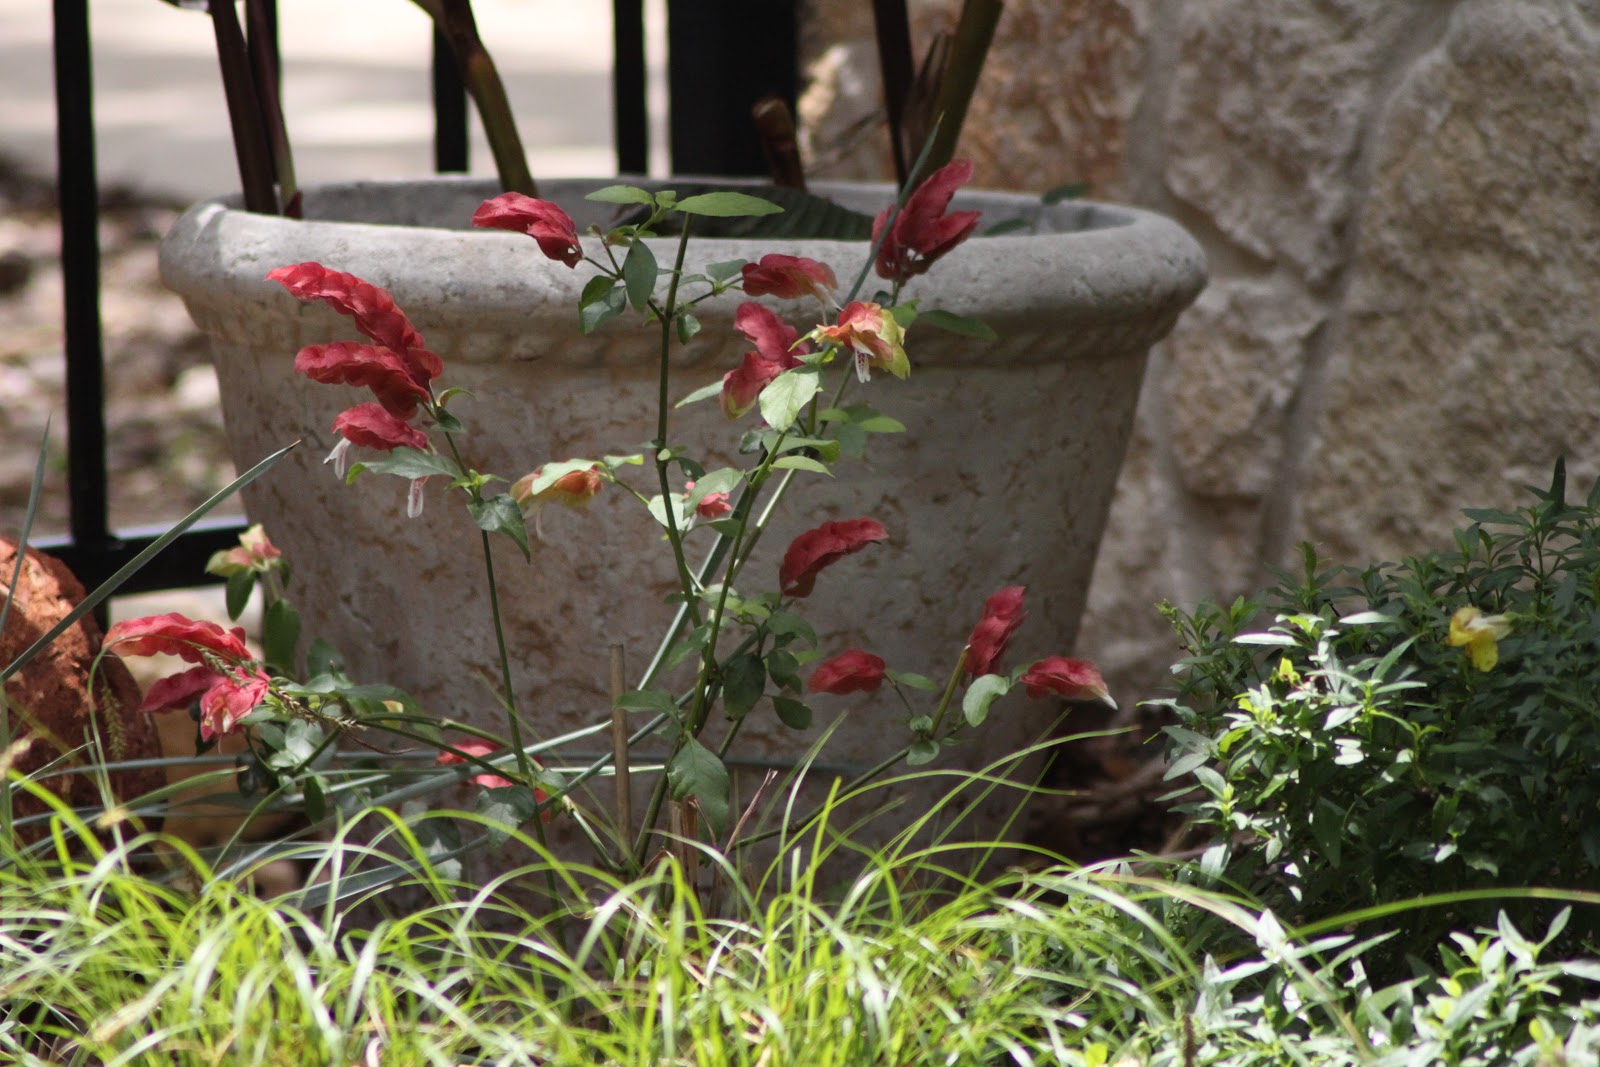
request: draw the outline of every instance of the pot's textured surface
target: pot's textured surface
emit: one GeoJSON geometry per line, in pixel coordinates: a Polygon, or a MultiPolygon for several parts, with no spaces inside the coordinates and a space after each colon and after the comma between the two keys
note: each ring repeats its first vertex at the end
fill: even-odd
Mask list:
{"type": "MultiPolygon", "coordinates": [[[[290,558],[307,633],[333,641],[358,679],[391,681],[415,693],[431,711],[495,726],[500,712],[481,678],[497,676],[476,526],[439,483],[429,485],[424,515],[406,519],[404,482],[369,476],[348,487],[324,465],[336,413],[361,398],[355,390],[313,384],[292,374],[299,346],[357,336],[347,319],[294,300],[264,276],[278,265],[313,259],[389,288],[446,367],[437,385],[470,390],[451,407],[468,426],[463,451],[472,466],[513,479],[548,461],[633,451],[654,436],[658,330],[626,317],[585,338],[577,333],[577,297],[593,268],[568,269],[543,257],[527,237],[464,228],[476,204],[495,191],[483,183],[444,179],[420,183],[351,185],[307,192],[308,222],[253,216],[210,201],[184,215],[162,246],[162,274],[213,341],[234,458],[242,468],[299,436],[305,444],[247,493],[247,507],[290,558]]],[[[889,527],[890,540],[832,566],[805,605],[828,655],[855,644],[882,655],[893,669],[945,676],[988,595],[1006,583],[1027,585],[1029,616],[1005,664],[1070,651],[1139,393],[1147,351],[1199,292],[1206,272],[1198,246],[1176,225],[1144,212],[1085,203],[1043,207],[1031,196],[968,193],[953,206],[984,210],[985,224],[1027,218],[1039,233],[969,240],[908,289],[921,305],[983,318],[1001,337],[986,344],[914,324],[905,340],[914,371],[905,383],[882,375],[846,395],[905,422],[909,433],[873,437],[865,463],[840,461],[836,478],[801,476],[739,584],[750,591],[776,586],[777,561],[793,535],[824,520],[872,515],[889,527]]],[[[504,540],[495,555],[520,703],[539,737],[588,725],[607,712],[607,645],[624,643],[633,674],[648,660],[671,613],[672,565],[658,529],[628,495],[611,488],[585,512],[546,511],[531,566],[504,540]]],[[[840,710],[858,709],[828,752],[829,763],[871,764],[907,738],[901,711],[885,699],[820,697],[814,728],[798,738],[763,703],[751,716],[739,751],[781,761],[799,756],[840,710]]],[[[749,346],[731,327],[738,293],[697,307],[704,331],[672,357],[673,398],[720,378],[749,346]]],[[[779,251],[829,262],[847,287],[867,256],[864,242],[702,240],[691,243],[685,270],[779,251]]],[[[975,766],[1036,738],[1056,711],[1016,695],[995,710],[981,742],[952,750],[946,759],[975,766]]],[[[755,415],[729,427],[714,400],[674,412],[670,438],[723,461],[755,415]]],[[[588,226],[606,207],[581,200],[593,183],[549,182],[541,191],[588,226]]],[[[864,212],[888,203],[888,187],[822,189],[864,212]]],[[[774,304],[804,332],[816,304],[774,304]]],[[[629,468],[645,495],[656,492],[649,469],[629,468]]],[[[713,539],[704,529],[688,539],[697,560],[713,539]]],[[[653,243],[660,263],[672,263],[675,242],[653,243]]]]}

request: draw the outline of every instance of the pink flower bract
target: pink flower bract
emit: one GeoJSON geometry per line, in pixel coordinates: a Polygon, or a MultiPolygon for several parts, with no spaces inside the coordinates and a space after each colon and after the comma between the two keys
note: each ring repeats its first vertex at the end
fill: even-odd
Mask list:
{"type": "Polygon", "coordinates": [[[819,664],[808,681],[808,691],[842,695],[854,692],[873,692],[880,688],[885,675],[885,662],[882,658],[859,649],[850,649],[819,664]]]}
{"type": "Polygon", "coordinates": [[[532,487],[543,477],[544,468],[540,467],[513,484],[509,494],[520,504],[540,507],[549,503],[557,503],[574,508],[584,508],[604,485],[597,464],[585,468],[566,472],[535,492],[532,487]]]}
{"type": "Polygon", "coordinates": [[[295,371],[317,382],[327,384],[348,384],[369,388],[386,411],[397,418],[408,420],[414,416],[419,405],[430,398],[425,379],[419,383],[410,367],[389,348],[353,342],[307,345],[295,357],[295,371]]]}
{"type": "MultiPolygon", "coordinates": [[[[455,743],[453,747],[462,752],[481,757],[486,757],[502,751],[502,747],[482,739],[474,739],[455,743]]],[[[473,776],[467,780],[488,789],[511,787],[514,782],[502,776],[485,772],[473,776]]],[[[453,752],[442,752],[437,758],[437,764],[447,766],[467,763],[464,757],[453,752]]],[[[533,790],[536,801],[542,804],[548,799],[548,792],[537,787],[533,790]]],[[[546,808],[541,815],[541,821],[548,823],[555,814],[555,808],[546,808]]],[[[529,760],[535,768],[541,766],[537,760],[529,760]]]]}
{"type": "Polygon", "coordinates": [[[754,302],[745,302],[737,311],[734,325],[756,345],[756,350],[745,353],[739,366],[724,375],[721,402],[725,415],[731,419],[739,418],[757,404],[761,391],[786,370],[802,365],[797,355],[809,352],[809,347],[799,342],[799,332],[767,308],[754,302]]]}
{"type": "Polygon", "coordinates": [[[759,263],[746,263],[742,269],[744,292],[750,296],[772,295],[785,299],[794,299],[809,295],[826,304],[830,301],[832,291],[838,287],[837,279],[831,268],[825,264],[808,258],[776,254],[770,254],[762,257],[759,263]]]}
{"type": "Polygon", "coordinates": [[[427,434],[388,412],[380,403],[364,403],[348,409],[337,416],[333,426],[333,431],[352,444],[387,452],[402,446],[422,451],[430,447],[427,434]]]}
{"type": "Polygon", "coordinates": [[[438,377],[443,367],[439,357],[425,348],[424,340],[397,305],[389,292],[352,274],[333,270],[313,261],[273,269],[266,277],[281,284],[294,296],[304,301],[321,300],[339,312],[352,318],[358,330],[376,344],[392,351],[410,370],[412,379],[424,384],[438,377]]]}
{"type": "MultiPolygon", "coordinates": [[[[713,519],[720,518],[731,513],[733,509],[728,493],[708,493],[695,504],[695,512],[698,517],[705,519],[713,519]]],[[[691,481],[685,483],[685,494],[692,493],[696,483],[691,481]]]]}
{"type": "Polygon", "coordinates": [[[231,662],[247,661],[252,658],[246,645],[244,630],[238,627],[228,630],[212,622],[192,620],[177,612],[117,622],[106,632],[105,645],[115,646],[119,655],[130,656],[172,655],[191,663],[203,663],[206,654],[231,662]]]}
{"type": "Polygon", "coordinates": [[[849,520],[827,522],[796,537],[785,553],[780,568],[780,587],[784,596],[805,597],[812,592],[817,574],[823,569],[844,556],[857,552],[870,544],[888,539],[888,532],[880,522],[869,517],[849,520]]]}
{"type": "Polygon", "coordinates": [[[582,259],[582,251],[573,220],[558,205],[514,192],[508,192],[484,202],[473,215],[472,224],[480,227],[501,229],[526,234],[534,239],[545,256],[574,268],[582,259]]]}
{"type": "Polygon", "coordinates": [[[270,678],[257,667],[243,667],[221,673],[200,665],[152,684],[140,708],[143,713],[157,713],[186,709],[198,699],[201,713],[200,732],[203,739],[231,733],[243,718],[266,700],[270,687],[270,678]]]}
{"type": "MultiPolygon", "coordinates": [[[[926,271],[930,265],[974,233],[981,213],[974,210],[945,214],[955,191],[972,178],[973,168],[969,161],[957,159],[951,162],[929,176],[906,200],[880,246],[875,267],[880,277],[901,283],[926,271]]],[[[876,218],[873,231],[873,240],[878,241],[893,210],[889,207],[876,218]]]]}
{"type": "Polygon", "coordinates": [[[897,378],[904,379],[909,375],[910,364],[903,346],[903,330],[893,315],[878,304],[854,301],[840,311],[836,325],[818,327],[812,334],[851,353],[855,359],[858,379],[864,382],[870,380],[871,369],[887,370],[897,378]]]}
{"type": "Polygon", "coordinates": [[[1046,658],[1032,665],[1021,677],[1029,696],[1036,698],[1052,693],[1072,701],[1101,701],[1115,708],[1116,704],[1110,697],[1100,671],[1088,661],[1056,656],[1046,658]]]}
{"type": "Polygon", "coordinates": [[[1026,615],[1023,605],[1024,586],[1006,586],[989,597],[985,604],[983,615],[969,637],[967,643],[966,672],[972,676],[988,674],[993,672],[1011,637],[1020,626],[1026,615]]]}

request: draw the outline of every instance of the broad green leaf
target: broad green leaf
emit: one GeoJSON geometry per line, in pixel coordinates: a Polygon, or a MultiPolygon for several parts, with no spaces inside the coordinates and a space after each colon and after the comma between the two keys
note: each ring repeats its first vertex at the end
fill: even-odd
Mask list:
{"type": "Polygon", "coordinates": [[[605,203],[655,205],[655,198],[647,190],[623,184],[616,184],[594,191],[584,198],[589,201],[605,203]]]}
{"type": "Polygon", "coordinates": [[[263,653],[267,663],[286,673],[294,674],[295,654],[301,632],[301,620],[298,612],[288,599],[278,599],[268,607],[263,617],[262,636],[263,653]]]}
{"type": "Polygon", "coordinates": [[[256,582],[257,573],[247,569],[233,573],[227,578],[225,600],[227,613],[230,620],[236,621],[245,609],[256,582]]]}
{"type": "Polygon", "coordinates": [[[627,297],[624,288],[613,284],[611,288],[607,289],[601,298],[580,308],[580,334],[587,335],[592,333],[607,322],[621,314],[627,304],[627,297]]]}
{"type": "Polygon", "coordinates": [[[715,381],[695,390],[684,397],[675,404],[675,408],[679,408],[708,399],[719,396],[722,390],[722,384],[721,380],[715,381]]]}
{"type": "Polygon", "coordinates": [[[687,312],[680,312],[675,321],[676,334],[680,344],[687,345],[703,329],[700,321],[693,315],[687,312]]]}
{"type": "Polygon", "coordinates": [[[743,653],[730,659],[722,669],[723,697],[724,709],[730,719],[741,718],[749,712],[761,698],[764,693],[767,674],[765,666],[760,657],[752,653],[743,653]]]}
{"type": "Polygon", "coordinates": [[[759,397],[759,405],[763,417],[773,429],[781,431],[792,426],[805,406],[820,389],[819,375],[814,368],[800,367],[785,371],[764,388],[759,397]]]}
{"type": "Polygon", "coordinates": [[[677,715],[677,704],[675,698],[669,693],[657,687],[646,690],[631,690],[620,695],[614,703],[615,707],[631,712],[661,712],[673,716],[677,715]]]}
{"type": "Polygon", "coordinates": [[[795,655],[782,649],[776,649],[767,656],[767,669],[773,681],[784,688],[800,691],[803,689],[803,680],[798,676],[799,661],[795,655]]]}
{"type": "Polygon", "coordinates": [[[909,672],[899,672],[891,670],[886,672],[886,676],[893,682],[904,687],[921,691],[933,692],[939,690],[939,683],[925,675],[909,672]]]}
{"type": "Polygon", "coordinates": [[[963,715],[970,726],[977,727],[985,721],[990,707],[995,700],[1009,691],[1011,682],[1005,675],[987,674],[975,679],[970,683],[963,697],[962,706],[963,715]]]}
{"type": "Polygon", "coordinates": [[[743,479],[745,472],[739,469],[726,467],[703,473],[696,478],[694,488],[688,493],[687,504],[691,509],[708,495],[716,493],[731,493],[743,479]]]}
{"type": "Polygon", "coordinates": [[[911,746],[906,758],[907,765],[918,766],[929,764],[938,757],[941,747],[937,741],[925,738],[917,741],[911,746]]]}
{"type": "Polygon", "coordinates": [[[789,611],[779,611],[773,613],[768,621],[768,630],[781,642],[797,639],[810,646],[815,646],[817,639],[814,629],[804,617],[789,611]]]}
{"type": "Polygon", "coordinates": [[[448,433],[463,433],[466,428],[465,424],[454,414],[440,407],[434,413],[435,420],[439,429],[448,433]]]}
{"type": "Polygon", "coordinates": [[[306,818],[315,823],[320,821],[326,813],[327,802],[326,797],[326,791],[320,778],[314,774],[303,779],[301,786],[304,799],[306,818]]]}
{"type": "Polygon", "coordinates": [[[645,311],[653,294],[658,273],[657,260],[645,241],[635,240],[629,248],[622,270],[628,301],[635,311],[645,311]]]}
{"type": "Polygon", "coordinates": [[[995,341],[998,337],[994,330],[978,319],[959,315],[940,309],[931,309],[921,313],[919,321],[958,335],[989,341],[995,341]]]}
{"type": "Polygon", "coordinates": [[[487,532],[504,534],[517,545],[526,560],[531,560],[530,545],[525,521],[520,507],[509,494],[503,493],[482,501],[469,503],[468,509],[479,528],[487,532]]]}
{"type": "Polygon", "coordinates": [[[294,720],[285,727],[282,745],[268,760],[268,766],[281,770],[302,766],[311,760],[325,739],[320,726],[304,720],[294,720]]]}
{"type": "Polygon", "coordinates": [[[774,696],[772,700],[776,712],[781,722],[792,729],[803,730],[810,727],[813,715],[812,710],[804,703],[793,698],[774,696]]]}
{"type": "Polygon", "coordinates": [[[742,258],[709,264],[706,268],[706,274],[716,281],[721,282],[741,273],[747,261],[742,258]]]}
{"type": "Polygon", "coordinates": [[[309,676],[337,673],[343,671],[343,658],[335,648],[322,638],[318,637],[312,641],[306,657],[306,669],[309,676]]]}
{"type": "Polygon", "coordinates": [[[509,838],[511,831],[534,818],[538,811],[538,800],[533,790],[523,785],[485,789],[479,794],[475,808],[476,812],[485,817],[487,842],[490,847],[498,847],[509,838]]]}
{"type": "Polygon", "coordinates": [[[667,775],[672,797],[680,801],[691,797],[697,801],[701,812],[715,833],[721,834],[729,823],[730,782],[727,770],[721,759],[694,738],[685,736],[681,747],[668,764],[667,775]]]}
{"type": "Polygon", "coordinates": [[[819,461],[803,455],[786,455],[774,461],[773,468],[804,470],[831,476],[831,472],[827,466],[819,461]]]}
{"type": "Polygon", "coordinates": [[[731,190],[724,190],[687,197],[676,204],[675,208],[679,213],[720,217],[745,217],[770,215],[782,212],[783,208],[767,200],[731,190]]]}
{"type": "Polygon", "coordinates": [[[347,478],[347,482],[353,482],[359,472],[366,471],[412,479],[434,476],[445,476],[453,480],[463,473],[453,460],[438,453],[424,452],[402,446],[392,450],[386,458],[360,463],[353,465],[347,478]]]}

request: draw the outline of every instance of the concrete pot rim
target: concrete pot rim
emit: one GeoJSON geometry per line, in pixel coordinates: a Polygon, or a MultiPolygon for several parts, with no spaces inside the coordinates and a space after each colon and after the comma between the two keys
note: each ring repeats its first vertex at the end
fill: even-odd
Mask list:
{"type": "MultiPolygon", "coordinates": [[[[313,259],[384,285],[402,303],[443,297],[453,316],[498,321],[511,309],[526,327],[547,316],[570,327],[574,299],[593,268],[569,269],[542,256],[528,237],[467,227],[473,207],[499,190],[494,180],[449,176],[428,179],[334,183],[305,189],[306,221],[241,211],[236,195],[193,205],[174,225],[161,246],[162,279],[194,305],[274,300],[282,290],[264,278],[269,269],[313,259]],[[371,211],[374,203],[389,222],[345,221],[371,211]],[[457,229],[435,224],[458,219],[457,229]]],[[[905,291],[927,306],[980,316],[997,328],[1036,328],[1039,315],[1070,326],[1088,320],[1149,321],[1153,329],[1141,348],[1160,338],[1206,283],[1206,261],[1198,244],[1177,223],[1145,210],[1090,201],[1070,201],[1048,206],[1027,194],[975,190],[959,192],[952,208],[983,210],[985,226],[1010,217],[1034,221],[1041,232],[973,238],[952,252],[929,274],[913,280],[905,291]]],[[[862,241],[709,238],[691,242],[686,271],[703,270],[709,263],[779,253],[809,256],[832,264],[847,289],[867,254],[862,241]]],[[[665,188],[673,180],[611,179],[554,179],[541,184],[541,194],[574,214],[581,231],[594,217],[582,194],[621,181],[665,188]]],[[[860,210],[874,212],[889,202],[894,190],[886,183],[816,183],[815,190],[860,210]]],[[[670,264],[677,240],[664,237],[651,242],[659,261],[670,264]]],[[[730,319],[735,300],[715,302],[730,319]]],[[[870,274],[863,291],[869,296],[880,280],[870,274]]],[[[282,302],[285,316],[297,314],[292,301],[282,302]]]]}

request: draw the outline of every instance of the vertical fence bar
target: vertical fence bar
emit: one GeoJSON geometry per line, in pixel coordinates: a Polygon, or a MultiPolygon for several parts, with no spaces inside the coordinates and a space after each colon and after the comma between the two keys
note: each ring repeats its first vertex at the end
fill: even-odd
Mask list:
{"type": "Polygon", "coordinates": [[[437,173],[466,173],[469,169],[468,111],[465,86],[447,37],[436,26],[433,33],[432,60],[432,87],[435,116],[434,165],[437,173]]]}
{"type": "Polygon", "coordinates": [[[617,166],[619,174],[644,174],[648,172],[649,130],[648,126],[646,45],[643,0],[613,0],[613,105],[617,166]]]}
{"type": "MultiPolygon", "coordinates": [[[[57,180],[63,280],[63,322],[66,371],[70,529],[74,545],[93,551],[111,543],[108,515],[106,438],[104,411],[103,343],[100,313],[100,251],[98,241],[99,212],[92,96],[92,76],[88,0],[54,0],[54,66],[57,136],[57,180]]],[[[82,574],[80,578],[91,587],[104,575],[82,574]]]]}
{"type": "Polygon", "coordinates": [[[794,110],[798,87],[796,0],[668,0],[668,60],[670,153],[674,173],[731,176],[765,175],[769,168],[751,116],[752,106],[765,95],[779,96],[794,110]]]}

